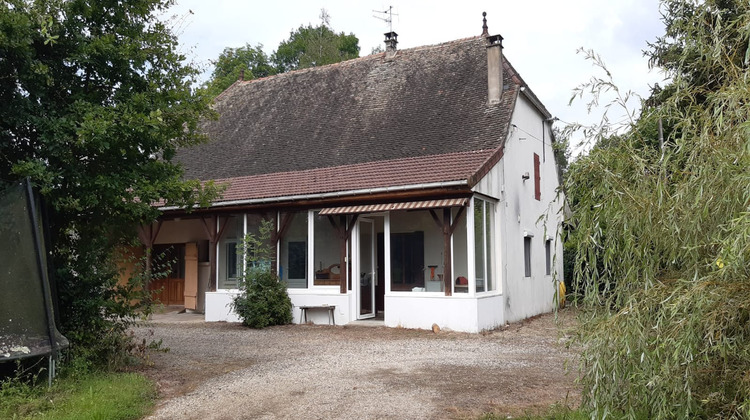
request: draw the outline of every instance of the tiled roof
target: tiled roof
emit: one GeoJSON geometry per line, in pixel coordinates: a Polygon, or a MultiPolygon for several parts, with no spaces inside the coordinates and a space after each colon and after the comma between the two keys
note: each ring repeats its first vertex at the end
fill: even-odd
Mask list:
{"type": "Polygon", "coordinates": [[[220,184],[226,184],[227,188],[221,201],[249,200],[276,197],[289,197],[325,193],[365,190],[412,185],[420,185],[465,180],[487,159],[492,155],[492,150],[486,151],[465,152],[385,161],[380,161],[334,167],[247,176],[215,180],[220,184]]]}
{"type": "Polygon", "coordinates": [[[210,139],[208,143],[180,150],[176,157],[188,178],[231,181],[223,200],[232,200],[305,194],[470,179],[493,152],[499,153],[506,137],[519,86],[522,82],[508,62],[504,61],[504,91],[499,104],[487,104],[487,55],[484,37],[475,37],[437,45],[400,50],[390,59],[383,53],[326,66],[301,70],[260,79],[237,82],[215,100],[215,108],[221,118],[202,125],[210,139]]]}

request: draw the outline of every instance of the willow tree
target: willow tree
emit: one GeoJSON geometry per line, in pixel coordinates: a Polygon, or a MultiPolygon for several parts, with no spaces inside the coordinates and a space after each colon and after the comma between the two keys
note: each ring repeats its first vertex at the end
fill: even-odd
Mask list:
{"type": "MultiPolygon", "coordinates": [[[[665,70],[670,81],[664,89],[655,91],[625,132],[589,131],[601,140],[588,155],[571,164],[565,186],[572,212],[573,238],[577,246],[575,279],[584,307],[581,329],[584,403],[594,417],[659,418],[750,418],[750,105],[750,4],[744,0],[665,0],[662,5],[666,34],[650,45],[651,62],[665,70]],[[663,148],[658,137],[660,120],[664,131],[663,148]]],[[[580,91],[616,90],[610,79],[594,79],[580,91]]]]}
{"type": "Polygon", "coordinates": [[[181,169],[170,161],[177,148],[202,141],[197,121],[209,115],[208,100],[194,94],[191,87],[197,73],[178,52],[177,41],[165,23],[157,19],[172,2],[157,0],[134,0],[123,2],[103,0],[6,0],[0,3],[0,180],[10,182],[29,177],[50,208],[51,255],[61,302],[62,329],[77,351],[105,363],[110,355],[122,349],[124,329],[133,315],[126,289],[117,287],[117,271],[113,260],[115,245],[142,223],[150,223],[158,214],[150,204],[160,199],[175,205],[190,206],[210,197],[210,189],[203,195],[199,183],[181,180],[181,169]]]}

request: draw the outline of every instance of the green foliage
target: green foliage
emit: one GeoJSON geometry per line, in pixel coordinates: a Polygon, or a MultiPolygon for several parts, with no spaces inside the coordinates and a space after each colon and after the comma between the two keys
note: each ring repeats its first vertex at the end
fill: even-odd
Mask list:
{"type": "Polygon", "coordinates": [[[155,17],[171,5],[171,1],[136,0],[114,4],[104,0],[8,0],[0,4],[0,157],[0,180],[13,181],[29,176],[50,209],[51,258],[61,305],[62,332],[72,339],[74,351],[88,352],[97,363],[107,359],[110,352],[120,347],[117,337],[127,328],[122,322],[132,316],[129,290],[116,286],[115,247],[132,234],[136,225],[153,221],[159,212],[150,204],[162,199],[168,205],[189,206],[207,203],[218,192],[212,185],[202,186],[196,181],[181,181],[181,169],[170,161],[178,148],[204,140],[198,129],[198,119],[211,116],[207,97],[197,96],[190,90],[197,71],[184,63],[184,58],[177,51],[177,41],[166,25],[155,17]]]}
{"type": "MultiPolygon", "coordinates": [[[[241,319],[244,325],[253,328],[264,328],[268,326],[289,324],[292,320],[292,304],[287,292],[286,284],[280,280],[272,268],[272,262],[274,258],[274,251],[270,240],[274,227],[273,223],[267,219],[261,223],[259,235],[248,233],[244,239],[243,245],[238,253],[245,255],[245,271],[239,285],[240,293],[233,300],[232,307],[241,319]]],[[[238,272],[242,272],[242,267],[238,267],[238,272]]]]}
{"type": "Polygon", "coordinates": [[[258,45],[254,47],[247,43],[244,47],[232,48],[225,48],[216,61],[212,61],[214,68],[211,78],[205,85],[208,95],[213,97],[217,96],[236,81],[242,76],[244,80],[249,80],[276,74],[276,69],[270,62],[268,57],[262,49],[262,45],[258,45]]]}
{"type": "Polygon", "coordinates": [[[321,14],[321,24],[315,27],[311,25],[301,26],[295,31],[291,32],[288,40],[281,42],[277,49],[272,55],[272,59],[280,73],[303,68],[326,65],[359,57],[360,48],[358,44],[359,40],[354,34],[336,33],[329,25],[329,17],[324,9],[321,14]]]}
{"type": "Polygon", "coordinates": [[[214,68],[210,79],[204,85],[207,96],[216,97],[236,81],[244,74],[244,81],[299,69],[335,63],[359,57],[360,50],[358,38],[353,34],[337,33],[330,27],[327,11],[321,10],[321,24],[315,27],[309,24],[291,32],[288,40],[282,41],[269,58],[262,49],[262,44],[252,48],[250,44],[237,48],[225,48],[216,61],[212,61],[214,68]]]}
{"type": "Polygon", "coordinates": [[[336,33],[327,26],[321,24],[315,28],[311,25],[301,26],[295,31],[291,32],[288,40],[282,41],[272,57],[280,73],[293,70],[330,64],[359,57],[359,50],[358,39],[354,34],[336,33]]]}
{"type": "Polygon", "coordinates": [[[557,403],[545,409],[535,409],[518,416],[513,416],[490,414],[486,414],[479,417],[482,420],[498,420],[512,418],[520,420],[587,420],[591,418],[583,411],[571,409],[567,404],[557,403]]]}
{"type": "Polygon", "coordinates": [[[60,377],[49,390],[46,383],[34,386],[22,381],[13,380],[0,383],[0,418],[9,419],[30,419],[34,418],[55,419],[137,419],[145,415],[152,405],[156,395],[155,385],[140,375],[129,373],[108,374],[94,373],[78,377],[60,377]]]}
{"type": "MultiPolygon", "coordinates": [[[[666,35],[651,46],[651,60],[665,68],[672,82],[646,102],[639,119],[632,119],[626,130],[592,129],[588,137],[599,141],[589,154],[572,163],[565,185],[573,215],[573,239],[578,250],[573,272],[586,309],[581,327],[584,404],[594,417],[659,418],[746,418],[750,416],[750,188],[750,128],[747,104],[750,100],[749,48],[750,6],[746,1],[712,0],[701,3],[679,0],[664,1],[666,35]],[[657,128],[660,117],[664,123],[665,148],[660,151],[657,128]]],[[[586,89],[596,93],[614,87],[609,77],[592,80],[586,89]]]]}

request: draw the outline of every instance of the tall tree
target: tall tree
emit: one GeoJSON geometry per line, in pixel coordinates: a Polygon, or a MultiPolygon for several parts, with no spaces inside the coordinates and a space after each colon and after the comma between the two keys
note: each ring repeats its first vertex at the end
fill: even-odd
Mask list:
{"type": "Polygon", "coordinates": [[[61,303],[62,328],[77,349],[102,362],[123,344],[124,321],[134,315],[117,285],[117,271],[113,262],[114,247],[140,223],[149,223],[158,215],[151,203],[161,200],[168,204],[190,206],[211,197],[212,189],[203,190],[197,182],[181,181],[181,169],[170,161],[177,148],[202,141],[198,126],[199,119],[210,115],[207,98],[196,96],[190,88],[198,71],[184,63],[184,57],[177,52],[177,41],[165,23],[157,19],[173,2],[154,0],[131,0],[123,3],[106,0],[5,0],[0,7],[0,179],[8,183],[29,176],[50,207],[52,251],[61,303]]]}
{"type": "Polygon", "coordinates": [[[360,50],[358,38],[353,34],[347,35],[343,32],[337,33],[330,27],[330,17],[324,8],[321,12],[321,24],[315,27],[311,25],[301,26],[295,31],[291,32],[289,39],[281,42],[278,48],[272,55],[272,59],[280,73],[303,68],[325,65],[347,60],[358,57],[360,50]]]}
{"type": "MultiPolygon", "coordinates": [[[[650,60],[666,70],[671,82],[648,101],[640,116],[624,134],[600,137],[606,141],[572,164],[565,185],[572,211],[577,260],[574,269],[586,308],[582,328],[584,403],[594,418],[750,418],[750,240],[750,136],[747,105],[750,101],[750,3],[744,0],[664,0],[662,5],[667,33],[650,47],[650,60]],[[659,118],[666,122],[663,149],[657,139],[659,118]]],[[[587,86],[592,91],[616,88],[608,79],[600,79],[587,86]]]]}
{"type": "Polygon", "coordinates": [[[260,44],[254,47],[247,43],[244,47],[232,48],[225,48],[216,61],[212,61],[214,68],[210,79],[205,84],[208,94],[212,96],[216,96],[222,92],[241,77],[245,80],[249,80],[276,74],[277,70],[270,62],[268,57],[262,49],[264,47],[260,44]]]}

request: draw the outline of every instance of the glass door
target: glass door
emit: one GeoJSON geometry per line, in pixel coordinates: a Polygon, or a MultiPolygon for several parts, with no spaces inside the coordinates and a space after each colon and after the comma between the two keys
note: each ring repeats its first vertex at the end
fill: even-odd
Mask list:
{"type": "Polygon", "coordinates": [[[376,237],[374,233],[374,222],[370,219],[359,219],[358,224],[358,232],[357,241],[358,247],[357,254],[357,271],[359,274],[358,290],[359,298],[359,308],[358,319],[371,318],[375,316],[375,282],[376,276],[375,243],[376,237]]]}

